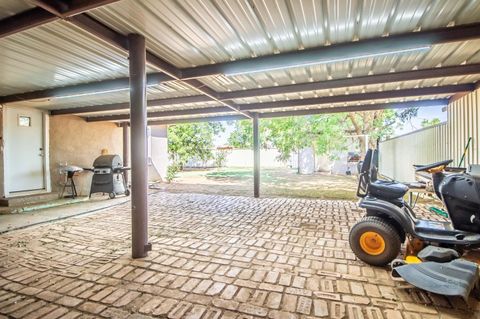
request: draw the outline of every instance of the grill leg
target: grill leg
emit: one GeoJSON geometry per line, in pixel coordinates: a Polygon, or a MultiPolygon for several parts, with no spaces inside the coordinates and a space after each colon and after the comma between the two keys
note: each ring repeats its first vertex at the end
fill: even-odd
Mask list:
{"type": "Polygon", "coordinates": [[[67,185],[66,186],[67,180],[63,186],[60,196],[60,198],[63,198],[65,190],[65,189],[67,185]]]}
{"type": "Polygon", "coordinates": [[[68,171],[67,174],[67,178],[65,183],[63,186],[60,198],[64,198],[65,189],[68,188],[70,188],[71,194],[71,198],[76,198],[77,194],[76,187],[73,178],[75,172],[72,172],[68,171]]]}
{"type": "Polygon", "coordinates": [[[72,179],[72,193],[73,193],[72,197],[75,198],[78,196],[75,183],[74,184],[73,176],[72,179]]]}

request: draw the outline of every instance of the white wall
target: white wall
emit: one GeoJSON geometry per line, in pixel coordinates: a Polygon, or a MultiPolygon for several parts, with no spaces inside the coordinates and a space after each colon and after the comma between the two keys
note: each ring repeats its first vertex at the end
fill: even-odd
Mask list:
{"type": "MultiPolygon", "coordinates": [[[[230,167],[253,167],[253,159],[254,157],[253,150],[235,149],[228,153],[226,159],[225,166],[230,167]]],[[[265,150],[261,149],[260,152],[260,162],[262,167],[268,167],[272,168],[277,167],[286,167],[286,163],[278,160],[279,152],[275,149],[269,149],[265,150]]]]}
{"type": "MultiPolygon", "coordinates": [[[[247,149],[234,149],[225,152],[227,152],[224,166],[229,167],[253,167],[253,150],[247,149]]],[[[278,160],[279,152],[275,149],[266,149],[268,150],[261,149],[260,154],[260,162],[262,167],[270,168],[281,167],[287,167],[288,163],[284,162],[278,160]]],[[[215,160],[213,159],[206,162],[208,163],[204,163],[198,160],[192,159],[184,167],[194,167],[198,168],[209,167],[215,167],[215,160]]],[[[213,150],[214,154],[216,154],[217,150],[213,150]]]]}
{"type": "Polygon", "coordinates": [[[153,169],[150,171],[149,180],[165,180],[167,171],[168,163],[168,149],[167,130],[167,126],[163,125],[158,125],[156,126],[151,126],[150,128],[149,149],[150,163],[153,169]]]}

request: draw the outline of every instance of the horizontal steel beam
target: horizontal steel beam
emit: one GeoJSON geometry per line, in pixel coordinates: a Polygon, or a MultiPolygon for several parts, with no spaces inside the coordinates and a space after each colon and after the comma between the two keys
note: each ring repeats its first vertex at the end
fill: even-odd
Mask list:
{"type": "Polygon", "coordinates": [[[86,31],[100,39],[128,53],[128,40],[127,36],[119,33],[111,28],[100,22],[92,18],[86,14],[81,14],[68,19],[66,20],[86,31]]]}
{"type": "Polygon", "coordinates": [[[216,116],[208,117],[190,118],[186,118],[167,120],[152,120],[148,121],[148,125],[167,125],[184,123],[203,122],[210,122],[229,121],[233,121],[240,120],[249,119],[248,117],[241,115],[230,115],[228,116],[216,116]]]}
{"type": "MultiPolygon", "coordinates": [[[[92,82],[67,86],[24,93],[11,95],[0,97],[0,104],[8,103],[47,98],[58,97],[80,96],[85,95],[98,94],[102,92],[106,92],[127,89],[129,88],[129,77],[120,78],[95,82],[92,82]]],[[[168,76],[163,73],[155,73],[147,75],[147,85],[155,85],[164,82],[168,76]]]]}
{"type": "MultiPolygon", "coordinates": [[[[220,103],[236,112],[249,117],[248,112],[239,111],[237,107],[233,103],[229,103],[219,100],[216,92],[201,82],[194,79],[183,81],[181,72],[178,68],[147,50],[146,55],[146,61],[151,65],[159,69],[167,75],[171,77],[171,80],[177,80],[181,81],[188,86],[211,99],[220,103]]],[[[73,17],[67,20],[101,39],[125,51],[128,51],[127,37],[124,35],[110,28],[104,24],[85,14],[81,14],[73,17]]]]}
{"type": "MultiPolygon", "coordinates": [[[[104,6],[120,1],[121,0],[72,0],[74,1],[69,1],[69,5],[67,11],[62,12],[63,16],[71,16],[83,13],[99,7],[104,6]]],[[[63,0],[59,1],[62,2],[63,0]]]]}
{"type": "Polygon", "coordinates": [[[59,18],[53,14],[46,11],[40,8],[34,8],[0,20],[0,38],[6,37],[19,32],[41,25],[58,20],[59,18]]]}
{"type": "MultiPolygon", "coordinates": [[[[333,80],[273,87],[227,92],[216,94],[211,89],[207,93],[220,100],[261,96],[316,90],[328,89],[351,86],[386,83],[401,81],[418,80],[439,77],[473,74],[480,74],[480,64],[466,64],[468,65],[451,66],[400,72],[395,72],[350,78],[337,79],[333,80]]],[[[126,37],[109,28],[101,23],[86,15],[79,15],[68,20],[122,49],[127,50],[126,37]]],[[[44,98],[60,96],[64,93],[56,93],[56,89],[51,89],[31,92],[9,96],[0,97],[0,103],[8,103],[13,101],[28,100],[39,98],[44,98]]],[[[174,68],[173,66],[149,53],[147,57],[152,63],[158,67],[176,75],[182,78],[184,70],[174,68]]],[[[88,93],[88,87],[95,93],[95,87],[105,82],[108,87],[108,83],[116,80],[106,80],[92,83],[93,85],[89,87],[88,84],[79,84],[80,88],[83,93],[88,93]]],[[[190,80],[185,82],[201,90],[208,90],[202,82],[190,80]]],[[[160,76],[161,72],[154,75],[160,77],[163,81],[176,80],[172,77],[164,74],[160,76]]],[[[37,10],[42,15],[48,15],[45,11],[37,10]]],[[[35,13],[30,20],[35,21],[35,13]]],[[[456,27],[447,29],[455,30],[456,27]]],[[[69,87],[74,90],[74,86],[69,87]]],[[[120,81],[125,79],[116,79],[120,81]]]]}
{"type": "Polygon", "coordinates": [[[223,99],[229,99],[246,98],[281,94],[305,92],[310,91],[332,89],[346,87],[369,85],[389,83],[416,80],[420,80],[463,75],[480,74],[480,64],[468,64],[464,65],[450,66],[397,72],[393,72],[348,78],[337,79],[322,81],[296,84],[292,84],[272,87],[252,89],[221,93],[220,96],[223,99]]]}
{"type": "MultiPolygon", "coordinates": [[[[77,15],[66,20],[104,41],[126,52],[128,51],[128,41],[127,36],[120,33],[86,14],[80,14],[82,15],[77,15]]],[[[146,59],[148,63],[158,68],[168,76],[167,80],[176,80],[181,77],[180,70],[171,64],[148,51],[146,54],[146,59]]]]}
{"type": "MultiPolygon", "coordinates": [[[[12,35],[19,32],[23,31],[51,22],[61,19],[60,17],[39,7],[37,7],[0,20],[0,38],[12,35]]],[[[64,8],[61,13],[62,17],[68,17],[105,5],[118,1],[119,0],[76,0],[70,2],[65,10],[64,8]]],[[[59,7],[58,10],[63,9],[59,7]]],[[[66,6],[66,3],[62,4],[66,6]]]]}
{"type": "Polygon", "coordinates": [[[196,78],[213,75],[222,74],[226,75],[231,74],[258,72],[258,70],[268,70],[283,69],[287,67],[291,67],[318,63],[351,59],[363,56],[372,56],[383,52],[402,51],[402,49],[425,47],[437,44],[475,39],[480,37],[480,23],[468,24],[425,31],[413,32],[351,42],[340,43],[336,44],[297,51],[228,62],[183,69],[182,74],[183,78],[196,78]]]}
{"type": "MultiPolygon", "coordinates": [[[[60,115],[77,114],[97,112],[113,111],[115,110],[119,111],[129,109],[130,105],[127,101],[124,103],[118,103],[99,105],[82,107],[78,107],[55,110],[51,110],[51,115],[60,115]]],[[[213,101],[207,96],[202,95],[198,96],[191,96],[172,98],[150,100],[146,102],[148,107],[153,107],[171,105],[195,103],[208,102],[213,101]]]]}
{"type": "MultiPolygon", "coordinates": [[[[295,93],[327,89],[356,86],[388,83],[404,81],[415,80],[474,74],[480,74],[480,64],[466,64],[468,65],[451,66],[408,71],[380,74],[351,78],[344,78],[340,79],[280,86],[257,89],[242,90],[238,91],[217,93],[218,98],[224,100],[239,98],[244,98],[289,93],[295,93]]],[[[115,103],[117,104],[99,105],[81,107],[52,111],[52,115],[89,113],[103,111],[110,111],[128,109],[128,103],[115,103]]],[[[172,104],[197,103],[204,102],[210,100],[201,95],[196,96],[190,96],[186,102],[184,97],[152,100],[148,101],[148,106],[156,106],[172,104]]],[[[47,97],[49,92],[53,95],[52,89],[27,93],[31,96],[20,94],[2,97],[0,97],[0,103],[7,103],[13,101],[19,101],[20,98],[39,97],[47,97]]],[[[149,74],[149,77],[158,77],[159,81],[162,77],[162,73],[149,74]]],[[[99,84],[95,84],[90,87],[92,90],[103,82],[96,82],[99,84]]]]}
{"type": "MultiPolygon", "coordinates": [[[[458,85],[450,85],[434,87],[418,88],[384,91],[332,96],[327,96],[315,98],[288,100],[250,104],[238,104],[237,106],[242,110],[254,111],[264,109],[273,109],[294,107],[303,106],[310,106],[326,104],[342,103],[373,100],[394,98],[398,98],[429,95],[448,94],[453,94],[461,92],[469,92],[475,90],[475,84],[460,84],[458,85]]],[[[165,116],[173,116],[173,111],[175,116],[186,115],[192,114],[189,112],[195,112],[195,114],[218,113],[223,113],[231,111],[227,108],[218,107],[214,108],[196,109],[190,109],[171,111],[148,112],[148,117],[162,117],[162,114],[171,114],[165,116]],[[201,110],[205,110],[203,113],[201,110]]],[[[119,114],[121,115],[99,116],[87,117],[87,121],[117,121],[129,119],[129,114],[119,114]]]]}
{"type": "Polygon", "coordinates": [[[391,103],[368,104],[349,106],[327,107],[318,109],[298,110],[293,111],[277,112],[259,113],[259,118],[271,118],[295,116],[323,114],[329,114],[351,112],[358,112],[388,109],[398,109],[416,107],[447,106],[449,101],[448,99],[434,99],[432,100],[427,100],[415,101],[391,103]]]}
{"type": "Polygon", "coordinates": [[[290,100],[271,102],[248,104],[240,104],[240,109],[252,111],[262,109],[271,109],[312,105],[348,102],[363,101],[381,99],[397,98],[428,95],[449,94],[454,94],[460,92],[466,92],[473,91],[476,85],[472,84],[460,84],[458,85],[450,85],[434,87],[416,88],[408,89],[373,92],[342,95],[313,98],[290,100]]]}
{"type": "MultiPolygon", "coordinates": [[[[232,112],[231,108],[225,107],[209,107],[205,108],[199,108],[184,110],[162,111],[147,112],[148,118],[157,118],[177,116],[190,115],[197,115],[213,113],[223,113],[232,112]]],[[[125,120],[130,118],[130,114],[115,114],[117,115],[96,116],[86,117],[87,122],[115,121],[125,120]]]]}
{"type": "MultiPolygon", "coordinates": [[[[320,114],[329,114],[351,112],[357,112],[378,110],[387,109],[397,109],[415,107],[443,106],[448,105],[448,99],[437,99],[433,100],[413,101],[407,102],[391,103],[369,104],[350,106],[329,107],[318,109],[302,110],[283,112],[258,113],[259,118],[272,118],[296,116],[300,116],[320,114]]],[[[247,118],[235,115],[233,116],[217,116],[190,118],[163,120],[152,120],[148,121],[149,125],[162,125],[196,122],[224,121],[239,120],[247,119],[247,118]]]]}

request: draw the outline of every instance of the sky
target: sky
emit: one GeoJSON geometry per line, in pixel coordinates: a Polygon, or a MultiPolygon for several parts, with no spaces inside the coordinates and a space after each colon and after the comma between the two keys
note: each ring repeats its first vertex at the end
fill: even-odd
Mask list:
{"type": "Polygon", "coordinates": [[[417,117],[413,118],[409,123],[405,123],[402,128],[397,128],[394,135],[396,136],[405,134],[422,128],[421,123],[424,119],[430,120],[436,118],[440,119],[441,123],[447,120],[447,112],[442,111],[443,106],[434,106],[432,107],[423,107],[419,108],[417,117]]]}
{"type": "MultiPolygon", "coordinates": [[[[417,117],[413,118],[409,123],[405,123],[402,128],[397,128],[395,131],[394,136],[402,135],[422,128],[421,124],[422,120],[426,119],[430,120],[436,118],[440,119],[441,123],[447,120],[447,113],[442,111],[443,106],[434,106],[432,107],[423,107],[419,108],[417,117]]],[[[223,146],[228,145],[228,138],[233,131],[235,126],[233,122],[223,122],[225,130],[224,132],[216,136],[214,142],[215,146],[223,146]]]]}

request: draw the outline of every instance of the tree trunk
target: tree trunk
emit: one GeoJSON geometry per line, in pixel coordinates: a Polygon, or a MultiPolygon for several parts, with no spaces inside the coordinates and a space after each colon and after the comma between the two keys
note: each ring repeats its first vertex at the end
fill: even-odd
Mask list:
{"type": "Polygon", "coordinates": [[[357,136],[357,139],[359,144],[360,152],[360,156],[363,158],[365,154],[365,147],[366,149],[365,141],[365,137],[361,135],[363,135],[363,131],[362,129],[355,118],[355,114],[354,113],[350,113],[349,112],[348,117],[351,121],[354,127],[355,132],[357,136]]]}
{"type": "Polygon", "coordinates": [[[301,163],[300,158],[300,150],[298,150],[297,153],[297,174],[300,174],[300,161],[301,163]]]}

